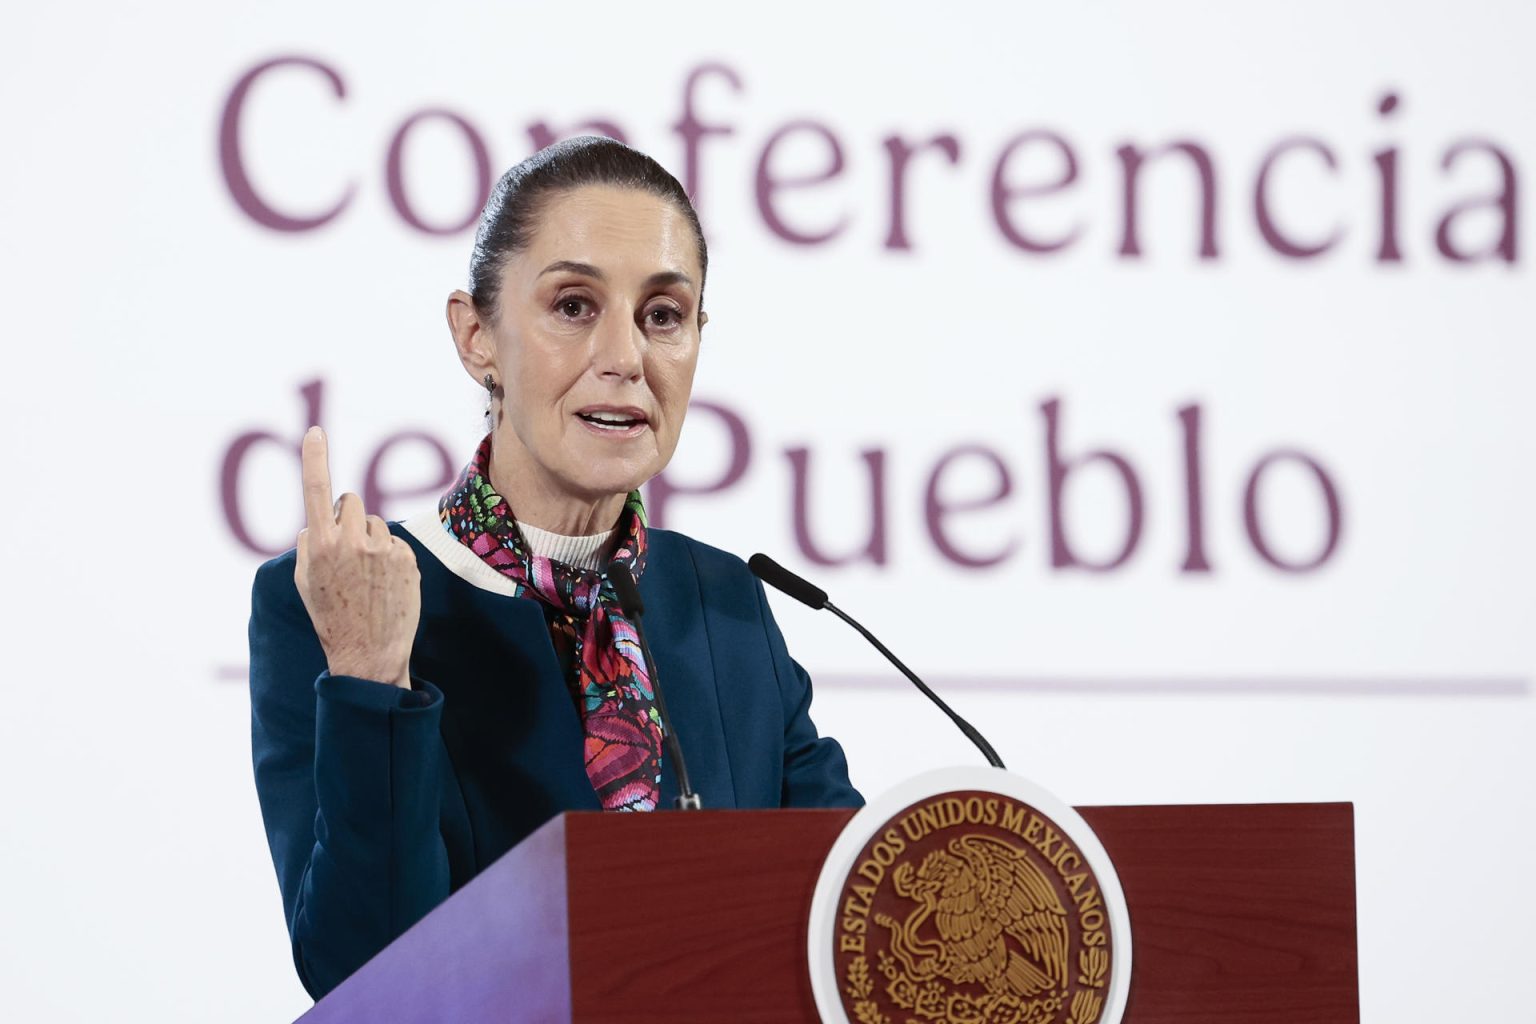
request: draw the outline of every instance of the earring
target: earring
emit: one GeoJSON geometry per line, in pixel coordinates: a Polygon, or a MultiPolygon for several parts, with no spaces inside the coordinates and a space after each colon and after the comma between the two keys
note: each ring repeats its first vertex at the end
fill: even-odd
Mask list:
{"type": "Polygon", "coordinates": [[[483,379],[484,386],[489,394],[494,396],[494,393],[496,385],[495,380],[492,374],[487,373],[483,379]]]}

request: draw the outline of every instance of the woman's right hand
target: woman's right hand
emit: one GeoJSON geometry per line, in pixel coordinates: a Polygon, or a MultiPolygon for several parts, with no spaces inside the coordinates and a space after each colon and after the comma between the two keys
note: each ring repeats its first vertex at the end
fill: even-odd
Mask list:
{"type": "Polygon", "coordinates": [[[307,526],[298,535],[295,582],[325,654],[330,674],[357,677],[410,688],[409,660],[420,615],[420,576],[414,553],[406,542],[392,535],[382,517],[365,514],[360,497],[346,492],[332,505],[326,436],[321,428],[314,425],[302,440],[302,477],[307,526]]]}

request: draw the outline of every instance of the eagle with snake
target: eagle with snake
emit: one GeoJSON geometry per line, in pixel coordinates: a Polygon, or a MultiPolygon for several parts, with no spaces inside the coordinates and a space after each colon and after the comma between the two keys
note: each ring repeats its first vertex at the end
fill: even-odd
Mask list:
{"type": "Polygon", "coordinates": [[[902,922],[881,914],[875,920],[890,931],[890,950],[916,982],[940,977],[956,984],[981,983],[991,993],[1027,999],[1040,992],[1067,987],[1069,936],[1065,910],[1055,890],[1025,852],[983,834],[953,838],[945,848],[928,852],[914,872],[911,863],[899,864],[893,874],[894,892],[919,904],[902,922]],[[936,938],[923,934],[930,921],[936,938]]]}

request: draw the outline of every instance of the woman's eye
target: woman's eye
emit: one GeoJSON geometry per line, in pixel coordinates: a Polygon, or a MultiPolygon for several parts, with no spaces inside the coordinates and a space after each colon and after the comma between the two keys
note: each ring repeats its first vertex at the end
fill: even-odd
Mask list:
{"type": "Polygon", "coordinates": [[[556,304],[557,311],[563,316],[569,319],[580,319],[586,315],[591,307],[587,299],[576,297],[562,299],[556,304]]]}
{"type": "Polygon", "coordinates": [[[668,328],[681,323],[681,313],[672,307],[664,306],[654,308],[647,313],[647,319],[654,327],[668,328]]]}

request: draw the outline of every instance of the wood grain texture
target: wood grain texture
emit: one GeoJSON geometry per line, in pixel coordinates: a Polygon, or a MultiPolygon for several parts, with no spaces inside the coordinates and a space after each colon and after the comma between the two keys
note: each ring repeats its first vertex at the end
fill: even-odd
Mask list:
{"type": "Polygon", "coordinates": [[[618,816],[572,815],[568,824],[570,951],[573,1020],[585,1022],[791,1024],[817,1021],[804,958],[809,908],[822,860],[852,812],[843,810],[702,812],[618,816]]]}
{"type": "Polygon", "coordinates": [[[1358,1024],[1358,999],[1353,812],[1349,803],[1078,808],[1110,853],[1130,907],[1134,948],[1132,986],[1124,1020],[1129,1024],[1358,1024]]]}
{"type": "MultiPolygon", "coordinates": [[[[851,813],[846,811],[766,811],[622,816],[572,815],[566,819],[572,1020],[586,1022],[793,1024],[817,1021],[804,959],[809,904],[823,857],[851,813]]],[[[1297,804],[1079,808],[1111,855],[1127,897],[1133,924],[1134,964],[1125,1024],[1358,1024],[1352,807],[1297,804]]]]}

